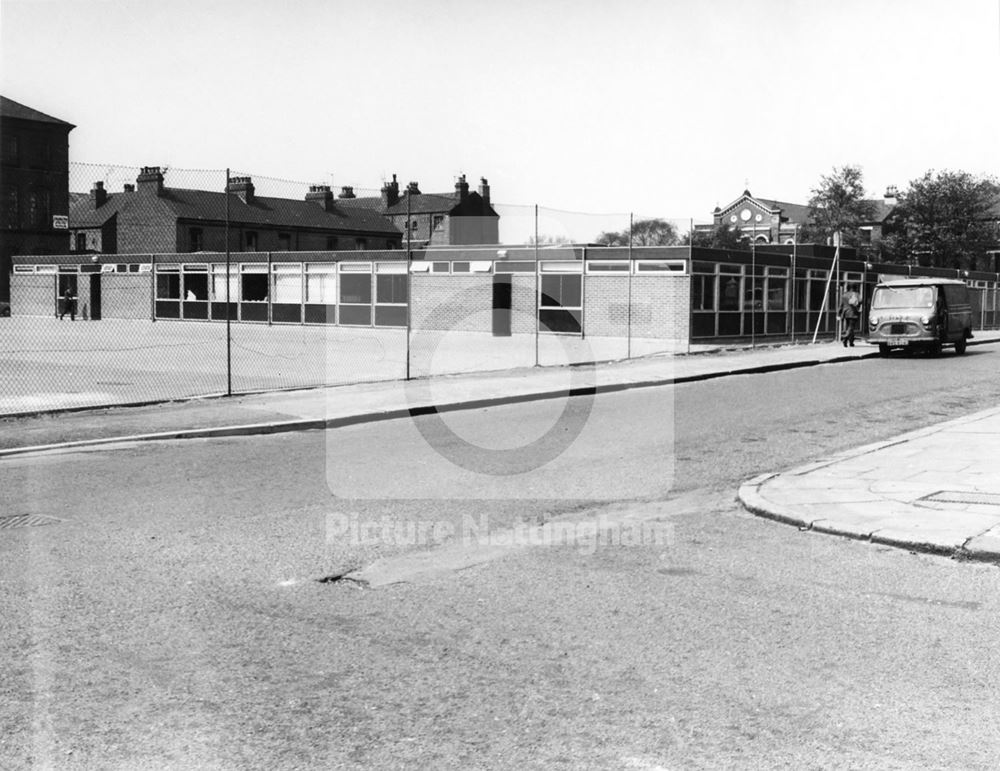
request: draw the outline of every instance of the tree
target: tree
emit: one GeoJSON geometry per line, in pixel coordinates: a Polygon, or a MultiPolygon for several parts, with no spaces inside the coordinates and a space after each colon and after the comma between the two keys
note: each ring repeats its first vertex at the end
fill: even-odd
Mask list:
{"type": "Polygon", "coordinates": [[[560,235],[539,234],[536,238],[535,234],[528,237],[528,245],[532,246],[536,244],[540,246],[553,245],[559,245],[572,243],[568,237],[560,235]]]}
{"type": "Polygon", "coordinates": [[[696,231],[685,236],[683,243],[691,246],[728,250],[745,250],[749,247],[747,240],[739,230],[731,227],[728,223],[724,223],[710,232],[702,231],[696,231]]]}
{"type": "Polygon", "coordinates": [[[825,241],[838,231],[842,234],[842,244],[855,247],[860,242],[860,226],[872,220],[875,213],[874,203],[864,198],[863,174],[859,166],[848,165],[840,168],[835,167],[831,175],[821,177],[820,185],[812,191],[812,196],[809,201],[809,221],[802,229],[799,240],[825,241]]]}
{"type": "Polygon", "coordinates": [[[970,270],[987,263],[986,251],[997,248],[996,207],[1000,202],[1000,183],[993,177],[977,176],[961,171],[928,171],[921,178],[911,181],[888,225],[889,233],[885,240],[886,251],[897,260],[913,260],[922,265],[970,270]]]}
{"type": "MultiPolygon", "coordinates": [[[[652,218],[633,221],[631,231],[631,246],[670,246],[677,245],[680,241],[676,226],[672,223],[666,220],[658,218],[652,218]]],[[[630,231],[626,229],[619,232],[603,232],[595,239],[596,243],[608,246],[629,246],[630,236],[630,231]]]]}

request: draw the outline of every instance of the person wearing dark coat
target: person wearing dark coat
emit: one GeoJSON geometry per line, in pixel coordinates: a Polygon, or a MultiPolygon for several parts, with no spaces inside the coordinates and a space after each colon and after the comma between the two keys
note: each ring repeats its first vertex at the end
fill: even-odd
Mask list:
{"type": "Polygon", "coordinates": [[[860,296],[855,285],[849,285],[841,300],[838,316],[842,323],[841,339],[844,347],[855,347],[855,335],[860,315],[860,296]]]}

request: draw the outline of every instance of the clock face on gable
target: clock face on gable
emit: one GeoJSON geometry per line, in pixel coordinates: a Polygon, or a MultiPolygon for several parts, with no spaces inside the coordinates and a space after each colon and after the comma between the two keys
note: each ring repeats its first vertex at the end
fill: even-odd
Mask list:
{"type": "Polygon", "coordinates": [[[740,212],[740,216],[741,220],[745,222],[749,221],[752,215],[750,209],[746,208],[740,212]]]}

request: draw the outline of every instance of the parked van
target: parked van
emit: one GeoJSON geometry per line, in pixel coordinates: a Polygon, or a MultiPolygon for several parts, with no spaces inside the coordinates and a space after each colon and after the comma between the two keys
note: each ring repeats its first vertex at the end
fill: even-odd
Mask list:
{"type": "Polygon", "coordinates": [[[939,354],[943,345],[953,345],[957,354],[965,354],[968,339],[972,337],[972,312],[968,288],[964,282],[956,280],[924,278],[880,282],[874,289],[868,317],[868,342],[878,345],[881,356],[888,356],[891,349],[924,350],[939,354]]]}

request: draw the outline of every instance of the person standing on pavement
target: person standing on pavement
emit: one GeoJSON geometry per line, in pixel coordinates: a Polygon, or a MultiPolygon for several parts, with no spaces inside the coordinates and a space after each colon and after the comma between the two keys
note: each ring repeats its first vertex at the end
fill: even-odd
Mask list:
{"type": "Polygon", "coordinates": [[[76,303],[74,294],[71,288],[67,286],[63,294],[62,301],[62,306],[60,310],[59,320],[62,320],[67,312],[71,315],[71,321],[75,321],[76,303]]]}
{"type": "Polygon", "coordinates": [[[841,321],[841,337],[844,347],[854,347],[855,335],[860,315],[860,304],[861,300],[856,285],[850,284],[842,297],[839,310],[838,317],[841,321]]]}

